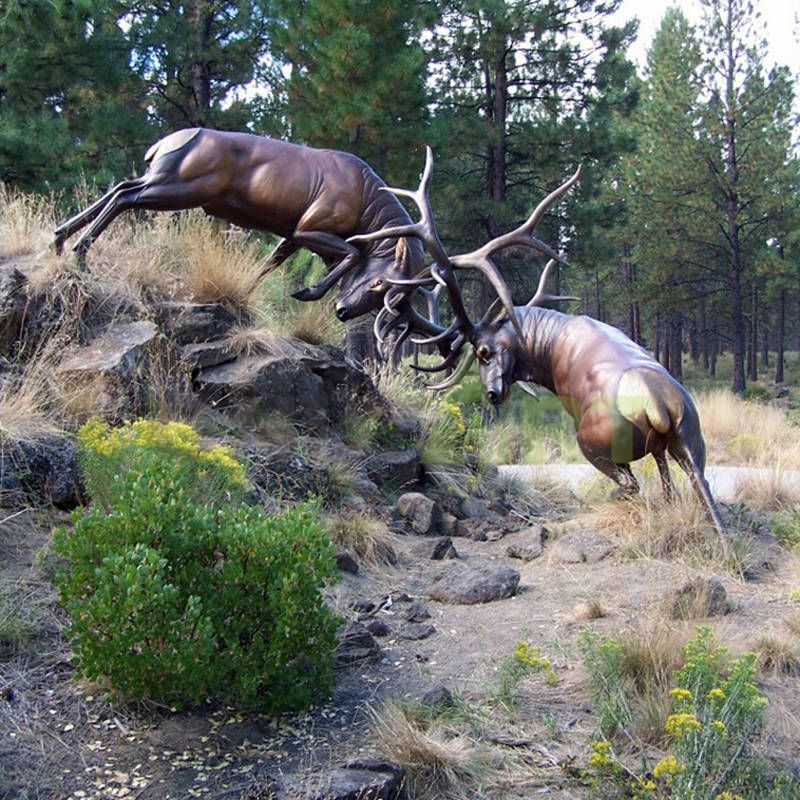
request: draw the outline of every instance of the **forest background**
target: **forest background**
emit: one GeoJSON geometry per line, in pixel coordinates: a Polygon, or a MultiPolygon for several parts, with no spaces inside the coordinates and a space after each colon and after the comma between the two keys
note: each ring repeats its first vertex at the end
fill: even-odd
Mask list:
{"type": "MultiPolygon", "coordinates": [[[[581,303],[571,308],[615,324],[652,351],[680,379],[686,357],[714,376],[720,351],[732,353],[732,389],[739,394],[764,371],[782,383],[785,350],[800,350],[800,161],[794,133],[797,121],[792,75],[787,67],[766,68],[763,32],[756,5],[746,0],[701,0],[704,22],[695,28],[678,8],[667,8],[640,75],[629,56],[637,22],[617,23],[620,0],[162,0],[4,0],[0,4],[0,181],[15,190],[53,194],[68,213],[77,198],[143,171],[142,156],[151,143],[172,130],[193,126],[249,131],[316,146],[347,150],[365,158],[390,185],[416,186],[426,143],[437,155],[432,201],[443,240],[451,253],[471,248],[519,223],[545,194],[583,164],[580,186],[542,222],[537,235],[566,254],[572,267],[559,270],[552,291],[579,295],[581,303]]],[[[526,253],[511,253],[501,264],[521,304],[534,293],[539,271],[526,253]]],[[[486,305],[487,288],[468,276],[464,287],[473,302],[486,305]]]]}

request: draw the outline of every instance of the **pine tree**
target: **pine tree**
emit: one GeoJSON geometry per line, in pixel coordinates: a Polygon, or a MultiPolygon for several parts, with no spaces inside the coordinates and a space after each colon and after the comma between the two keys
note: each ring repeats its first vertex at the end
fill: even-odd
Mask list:
{"type": "Polygon", "coordinates": [[[123,11],[117,2],[106,0],[10,0],[0,19],[0,179],[30,189],[56,189],[74,184],[83,174],[92,182],[104,184],[129,172],[151,138],[139,84],[129,71],[130,48],[119,22],[123,11]]]}
{"type": "Polygon", "coordinates": [[[426,112],[425,63],[424,53],[419,43],[423,5],[405,0],[307,0],[301,4],[286,2],[283,7],[283,31],[276,33],[277,51],[290,72],[286,88],[286,113],[291,139],[311,145],[345,150],[361,156],[380,174],[393,184],[416,182],[421,156],[426,112]]]}

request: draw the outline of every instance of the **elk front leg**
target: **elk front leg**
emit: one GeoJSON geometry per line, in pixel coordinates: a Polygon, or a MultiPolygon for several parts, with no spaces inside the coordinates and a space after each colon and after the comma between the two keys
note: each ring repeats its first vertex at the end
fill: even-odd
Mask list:
{"type": "Polygon", "coordinates": [[[361,259],[361,253],[357,248],[336,235],[321,231],[303,231],[294,233],[292,239],[299,247],[305,247],[328,261],[340,262],[316,285],[302,289],[292,294],[295,299],[303,301],[311,301],[319,299],[324,296],[337,281],[360,263],[361,259]]]}

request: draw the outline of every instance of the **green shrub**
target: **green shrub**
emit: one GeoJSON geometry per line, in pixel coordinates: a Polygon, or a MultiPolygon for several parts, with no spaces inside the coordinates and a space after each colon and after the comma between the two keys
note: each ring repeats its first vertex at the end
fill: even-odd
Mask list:
{"type": "Polygon", "coordinates": [[[788,547],[800,548],[800,510],[781,512],[773,516],[770,521],[770,526],[773,534],[777,540],[788,547]]]}
{"type": "Polygon", "coordinates": [[[79,674],[92,680],[103,679],[119,694],[132,698],[151,698],[177,706],[212,698],[241,707],[269,713],[300,708],[327,694],[331,686],[336,619],[323,602],[319,588],[336,575],[331,546],[314,505],[297,506],[278,516],[267,517],[260,508],[218,500],[226,486],[236,488],[244,477],[239,465],[228,453],[219,462],[187,449],[185,431],[174,445],[165,444],[169,436],[151,426],[152,438],[136,445],[126,438],[137,423],[120,431],[107,430],[82,438],[95,473],[88,482],[91,489],[99,485],[104,505],[73,512],[73,527],[55,531],[55,549],[69,560],[69,567],[58,575],[57,584],[71,616],[70,632],[79,674]],[[129,458],[108,484],[97,478],[108,473],[101,461],[118,459],[121,449],[129,458]],[[205,478],[213,482],[212,502],[199,502],[205,478]]]}

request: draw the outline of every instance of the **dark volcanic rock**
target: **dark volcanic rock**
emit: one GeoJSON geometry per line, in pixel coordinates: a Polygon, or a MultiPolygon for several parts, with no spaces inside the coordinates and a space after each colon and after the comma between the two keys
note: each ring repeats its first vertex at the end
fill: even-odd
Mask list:
{"type": "Polygon", "coordinates": [[[218,407],[235,409],[239,413],[244,410],[254,417],[277,412],[305,432],[324,433],[343,422],[348,414],[363,413],[365,409],[383,409],[384,402],[366,373],[346,361],[338,348],[314,346],[299,342],[287,342],[284,347],[265,354],[242,357],[230,362],[198,371],[193,382],[203,399],[218,407]]]}
{"type": "Polygon", "coordinates": [[[0,451],[0,505],[10,508],[45,502],[62,509],[70,509],[78,506],[85,494],[81,477],[77,448],[71,439],[61,436],[49,436],[37,440],[6,443],[0,451]]]}
{"type": "Polygon", "coordinates": [[[375,661],[380,658],[380,647],[368,630],[359,622],[350,622],[338,631],[337,637],[338,641],[334,656],[336,667],[343,667],[358,663],[375,661]]]}
{"type": "Polygon", "coordinates": [[[218,303],[199,303],[170,301],[160,304],[156,309],[156,320],[160,328],[178,345],[188,345],[201,342],[210,342],[223,336],[231,330],[237,321],[235,314],[227,307],[218,303]]]}
{"type": "Polygon", "coordinates": [[[441,509],[436,501],[419,492],[411,492],[402,495],[397,501],[396,506],[398,513],[409,522],[416,533],[423,534],[438,534],[441,528],[442,513],[441,509]]]}
{"type": "Polygon", "coordinates": [[[0,265],[0,353],[6,355],[13,355],[18,341],[19,334],[25,314],[26,300],[26,290],[27,278],[12,264],[7,263],[0,265]]]}
{"type": "Polygon", "coordinates": [[[516,592],[519,583],[520,575],[517,571],[509,568],[487,564],[472,566],[454,564],[435,579],[429,591],[429,595],[431,599],[449,603],[464,604],[484,603],[513,596],[516,592]]]}
{"type": "Polygon", "coordinates": [[[351,762],[342,768],[334,768],[323,781],[324,788],[320,788],[307,795],[312,800],[400,800],[403,780],[405,775],[404,769],[398,765],[384,761],[368,759],[351,762]]]}
{"type": "Polygon", "coordinates": [[[408,640],[421,640],[429,637],[435,633],[436,629],[432,624],[426,623],[420,623],[406,622],[401,625],[397,635],[401,638],[408,640]]]}
{"type": "Polygon", "coordinates": [[[420,455],[416,449],[410,449],[380,452],[370,456],[364,467],[367,476],[371,481],[380,486],[405,487],[415,483],[419,480],[421,469],[420,455]]]}

